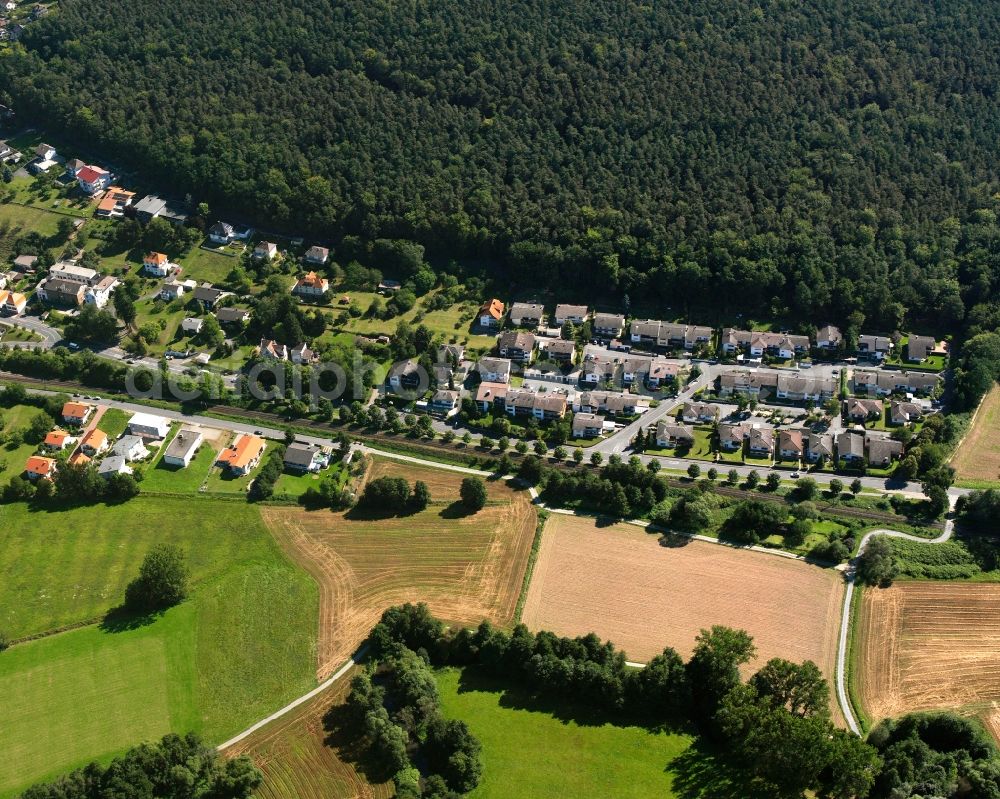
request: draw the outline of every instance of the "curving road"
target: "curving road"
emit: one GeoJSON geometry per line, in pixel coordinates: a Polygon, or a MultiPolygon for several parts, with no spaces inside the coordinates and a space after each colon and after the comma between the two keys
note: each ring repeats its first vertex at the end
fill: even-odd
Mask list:
{"type": "MultiPolygon", "coordinates": [[[[857,556],[850,563],[845,575],[847,586],[844,597],[838,645],[835,680],[838,702],[849,729],[857,735],[861,733],[847,694],[846,675],[846,664],[852,599],[854,593],[857,556]]],[[[894,530],[882,529],[873,530],[864,535],[858,549],[859,557],[874,536],[884,536],[903,539],[931,545],[946,542],[952,537],[955,522],[950,518],[945,524],[944,531],[938,537],[931,539],[922,538],[894,530]]],[[[951,496],[950,501],[954,506],[955,497],[951,496]]]]}

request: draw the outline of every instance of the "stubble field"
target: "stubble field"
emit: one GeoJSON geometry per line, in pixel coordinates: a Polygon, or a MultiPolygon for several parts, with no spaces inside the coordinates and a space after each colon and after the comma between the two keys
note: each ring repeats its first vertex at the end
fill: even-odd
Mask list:
{"type": "Polygon", "coordinates": [[[1000,387],[994,387],[983,400],[973,425],[952,458],[951,464],[956,471],[957,480],[968,487],[987,487],[983,483],[1000,483],[1000,387]]]}
{"type": "Polygon", "coordinates": [[[901,581],[886,589],[865,589],[857,618],[854,674],[856,693],[872,722],[911,711],[947,708],[978,716],[1000,741],[1000,585],[978,583],[901,581]]]}
{"type": "Polygon", "coordinates": [[[745,629],[753,636],[757,649],[756,668],[774,656],[796,661],[813,660],[832,683],[843,586],[841,573],[788,559],[696,541],[678,542],[678,546],[662,546],[657,538],[632,525],[597,526],[593,519],[555,514],[547,521],[522,618],[532,630],[546,629],[564,635],[575,636],[593,632],[624,650],[631,661],[646,661],[670,645],[687,659],[700,630],[716,624],[745,629]]]}

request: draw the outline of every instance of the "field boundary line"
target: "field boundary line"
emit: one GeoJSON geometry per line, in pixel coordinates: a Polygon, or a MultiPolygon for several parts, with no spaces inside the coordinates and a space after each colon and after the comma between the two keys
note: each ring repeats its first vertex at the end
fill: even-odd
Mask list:
{"type": "Polygon", "coordinates": [[[544,508],[539,508],[535,531],[525,570],[521,588],[515,609],[513,621],[515,625],[520,623],[538,556],[542,539],[544,527],[548,517],[548,511],[544,508]]]}
{"type": "Polygon", "coordinates": [[[294,700],[277,711],[252,725],[239,734],[220,744],[216,747],[217,751],[222,752],[240,742],[268,724],[282,717],[298,707],[312,699],[329,688],[363,660],[367,650],[366,643],[354,653],[336,672],[310,691],[294,700]]]}
{"type": "Polygon", "coordinates": [[[979,413],[984,406],[992,390],[985,393],[977,406],[961,439],[957,442],[946,463],[951,466],[961,447],[964,442],[972,432],[979,413]]]}

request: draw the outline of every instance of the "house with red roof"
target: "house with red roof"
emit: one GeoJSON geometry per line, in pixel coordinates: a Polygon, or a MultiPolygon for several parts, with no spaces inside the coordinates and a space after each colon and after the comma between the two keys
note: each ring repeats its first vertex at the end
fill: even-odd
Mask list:
{"type": "Polygon", "coordinates": [[[77,174],[77,181],[83,191],[88,194],[93,194],[106,188],[110,185],[111,179],[111,173],[98,167],[90,165],[85,165],[77,174]]]}

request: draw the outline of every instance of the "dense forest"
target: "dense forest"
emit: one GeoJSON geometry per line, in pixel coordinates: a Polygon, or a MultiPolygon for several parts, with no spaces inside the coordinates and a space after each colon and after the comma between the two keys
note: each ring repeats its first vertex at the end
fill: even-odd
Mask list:
{"type": "Polygon", "coordinates": [[[345,235],[421,241],[432,256],[493,262],[518,286],[549,284],[564,295],[589,289],[589,298],[604,307],[641,304],[674,316],[747,316],[843,321],[854,311],[873,329],[996,327],[1000,289],[996,219],[1000,5],[966,0],[876,2],[872,0],[678,0],[668,3],[584,0],[442,0],[402,3],[379,0],[169,0],[62,0],[59,12],[30,25],[14,52],[0,60],[0,87],[20,115],[140,173],[148,184],[205,200],[214,208],[339,243],[345,235]]]}

